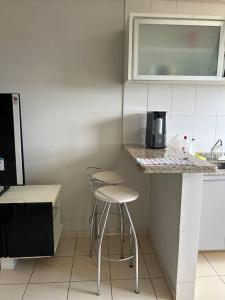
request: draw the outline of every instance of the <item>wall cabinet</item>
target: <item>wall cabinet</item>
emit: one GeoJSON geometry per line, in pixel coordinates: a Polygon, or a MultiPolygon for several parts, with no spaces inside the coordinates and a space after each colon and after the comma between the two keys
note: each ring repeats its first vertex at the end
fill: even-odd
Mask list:
{"type": "Polygon", "coordinates": [[[203,197],[201,219],[200,227],[199,246],[199,250],[225,250],[225,176],[205,176],[203,184],[203,197]]]}
{"type": "Polygon", "coordinates": [[[196,80],[200,81],[209,80],[221,80],[223,76],[224,50],[224,21],[214,19],[208,20],[188,18],[170,17],[163,17],[158,15],[144,16],[140,16],[131,14],[127,30],[127,56],[126,69],[127,79],[140,81],[147,80],[171,80],[175,81],[186,80],[196,80]]]}
{"type": "Polygon", "coordinates": [[[52,256],[56,250],[62,228],[62,225],[60,219],[60,191],[61,187],[57,185],[48,185],[44,186],[21,186],[11,187],[4,195],[0,197],[0,257],[8,257],[12,258],[17,257],[31,257],[52,256]]]}

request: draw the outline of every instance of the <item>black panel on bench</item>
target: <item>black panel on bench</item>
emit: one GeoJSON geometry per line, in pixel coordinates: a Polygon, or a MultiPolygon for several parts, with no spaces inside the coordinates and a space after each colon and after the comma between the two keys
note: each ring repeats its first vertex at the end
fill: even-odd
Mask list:
{"type": "Polygon", "coordinates": [[[4,217],[0,221],[1,238],[0,245],[0,257],[22,257],[45,256],[50,256],[54,255],[53,219],[52,203],[21,203],[19,204],[0,204],[0,216],[4,217]]]}

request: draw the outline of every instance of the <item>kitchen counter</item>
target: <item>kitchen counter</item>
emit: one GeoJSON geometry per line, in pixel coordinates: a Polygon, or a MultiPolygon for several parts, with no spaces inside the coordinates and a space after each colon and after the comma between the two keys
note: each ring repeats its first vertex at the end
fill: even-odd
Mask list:
{"type": "Polygon", "coordinates": [[[137,167],[140,170],[148,176],[143,184],[149,183],[145,186],[146,190],[146,196],[149,200],[149,237],[151,241],[157,257],[166,279],[174,300],[193,300],[194,296],[199,239],[200,222],[202,203],[203,181],[207,174],[215,174],[217,170],[216,166],[207,161],[202,161],[193,156],[188,154],[184,154],[179,150],[169,147],[164,150],[146,149],[144,145],[138,144],[123,144],[125,150],[137,167]],[[140,164],[143,162],[136,159],[150,159],[162,158],[173,159],[185,159],[189,164],[179,165],[184,161],[178,161],[176,165],[167,164],[160,164],[160,161],[153,161],[154,165],[148,165],[140,164]]]}
{"type": "Polygon", "coordinates": [[[171,147],[167,147],[166,149],[145,149],[145,145],[139,144],[134,145],[130,144],[125,144],[124,147],[139,166],[145,173],[201,173],[205,173],[209,174],[211,173],[217,175],[217,173],[223,173],[217,171],[222,171],[225,175],[225,170],[221,170],[217,170],[216,166],[206,161],[202,161],[193,156],[189,154],[183,154],[182,152],[171,147]],[[194,163],[190,165],[162,165],[146,166],[138,164],[137,159],[139,158],[149,158],[147,159],[156,158],[171,158],[182,159],[187,158],[194,163]]]}
{"type": "Polygon", "coordinates": [[[218,169],[216,168],[215,172],[205,173],[204,176],[213,176],[211,177],[216,176],[225,176],[225,169],[218,169]]]}

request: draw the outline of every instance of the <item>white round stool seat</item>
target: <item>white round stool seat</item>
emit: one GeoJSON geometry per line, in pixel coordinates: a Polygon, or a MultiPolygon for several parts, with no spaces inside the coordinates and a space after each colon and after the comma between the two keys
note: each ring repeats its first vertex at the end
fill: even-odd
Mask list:
{"type": "Polygon", "coordinates": [[[91,178],[97,180],[101,181],[107,184],[113,185],[116,184],[120,184],[124,182],[125,182],[125,178],[119,173],[114,171],[100,171],[93,174],[92,174],[91,178]]]}
{"type": "Polygon", "coordinates": [[[139,197],[139,193],[136,191],[126,186],[120,186],[110,185],[102,187],[101,187],[95,190],[95,197],[99,200],[106,202],[123,203],[131,202],[135,200],[139,197]]]}

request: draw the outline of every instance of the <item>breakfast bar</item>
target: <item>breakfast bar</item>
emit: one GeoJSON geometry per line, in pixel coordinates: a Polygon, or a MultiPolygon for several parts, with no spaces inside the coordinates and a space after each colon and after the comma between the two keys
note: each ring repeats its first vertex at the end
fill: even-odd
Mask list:
{"type": "Polygon", "coordinates": [[[183,153],[179,150],[169,146],[165,149],[146,149],[144,145],[133,145],[127,144],[123,147],[132,160],[142,172],[150,175],[149,181],[150,189],[148,186],[150,204],[149,209],[149,236],[166,279],[169,287],[174,299],[179,300],[194,300],[196,270],[198,250],[200,222],[202,199],[203,174],[215,172],[216,167],[207,161],[202,161],[189,154],[183,153]],[[168,164],[169,160],[176,162],[168,164]],[[152,163],[159,161],[162,163],[156,164],[152,163]],[[147,164],[148,160],[152,164],[147,164]],[[167,162],[164,165],[163,161],[167,162]]]}

